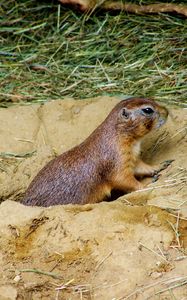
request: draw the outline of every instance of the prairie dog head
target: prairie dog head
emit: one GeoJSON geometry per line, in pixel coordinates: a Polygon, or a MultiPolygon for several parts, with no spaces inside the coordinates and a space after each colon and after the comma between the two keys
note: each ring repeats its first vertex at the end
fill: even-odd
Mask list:
{"type": "Polygon", "coordinates": [[[117,119],[116,128],[121,134],[128,135],[134,138],[141,138],[152,130],[160,127],[166,122],[168,114],[168,110],[162,106],[150,99],[142,98],[132,98],[125,100],[121,101],[116,107],[117,113],[117,119]]]}

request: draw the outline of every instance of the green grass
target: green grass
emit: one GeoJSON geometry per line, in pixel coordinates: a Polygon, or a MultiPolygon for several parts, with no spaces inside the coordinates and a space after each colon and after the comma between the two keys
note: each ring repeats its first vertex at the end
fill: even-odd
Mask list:
{"type": "Polygon", "coordinates": [[[55,2],[49,1],[1,1],[0,11],[0,106],[6,106],[13,102],[43,102],[48,100],[62,98],[66,96],[82,99],[99,95],[134,95],[153,96],[158,100],[185,106],[187,101],[187,20],[182,16],[165,14],[141,16],[122,13],[112,14],[99,11],[89,17],[64,7],[55,2]]]}

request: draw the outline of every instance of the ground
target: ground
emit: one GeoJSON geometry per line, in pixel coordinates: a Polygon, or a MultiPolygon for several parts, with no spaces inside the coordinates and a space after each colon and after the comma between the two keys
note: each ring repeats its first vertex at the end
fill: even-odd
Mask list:
{"type": "Polygon", "coordinates": [[[53,157],[81,142],[105,117],[110,110],[120,99],[112,97],[100,97],[82,101],[70,99],[52,101],[41,105],[37,104],[26,106],[14,106],[6,109],[0,108],[1,127],[0,131],[1,139],[0,150],[1,154],[0,167],[0,194],[2,202],[0,206],[0,271],[3,276],[0,277],[0,300],[45,299],[73,299],[100,299],[104,300],[137,299],[187,299],[187,270],[186,266],[187,256],[187,191],[186,186],[187,172],[186,151],[187,147],[186,130],[186,109],[169,107],[170,113],[167,123],[159,130],[146,137],[143,146],[142,155],[146,161],[155,164],[171,163],[162,173],[157,181],[149,183],[144,190],[125,195],[113,202],[103,202],[95,205],[75,206],[69,205],[46,208],[34,207],[26,207],[19,203],[26,188],[39,169],[53,157]]]}
{"type": "MultiPolygon", "coordinates": [[[[186,150],[186,102],[187,96],[185,67],[186,63],[186,17],[177,14],[139,15],[123,13],[105,13],[100,10],[91,14],[81,14],[77,11],[68,9],[58,1],[20,1],[1,1],[0,36],[1,47],[0,60],[0,118],[1,122],[0,133],[0,262],[0,300],[28,300],[53,299],[57,300],[96,299],[103,300],[138,299],[187,300],[187,278],[186,261],[187,229],[186,150]],[[179,108],[169,107],[170,114],[167,124],[160,130],[147,137],[144,141],[142,155],[146,161],[154,164],[169,165],[161,173],[158,181],[150,183],[143,191],[126,195],[113,202],[82,206],[61,206],[48,208],[24,207],[20,202],[24,192],[29,183],[41,167],[53,157],[81,142],[104,118],[119,99],[105,96],[124,96],[128,95],[152,96],[166,105],[175,105],[179,108]],[[83,100],[64,99],[65,96],[83,100]],[[88,99],[98,95],[102,97],[88,99]]],[[[139,1],[130,1],[139,4],[151,4],[153,0],[139,1]]],[[[185,4],[185,1],[173,0],[172,3],[185,4]]]]}

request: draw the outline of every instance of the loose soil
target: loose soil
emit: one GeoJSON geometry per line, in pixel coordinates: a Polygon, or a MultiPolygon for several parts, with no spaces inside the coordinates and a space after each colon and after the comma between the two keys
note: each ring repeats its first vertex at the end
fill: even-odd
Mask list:
{"type": "Polygon", "coordinates": [[[168,167],[161,171],[159,179],[152,179],[147,181],[147,189],[125,195],[112,202],[104,202],[94,205],[76,206],[70,205],[45,208],[37,207],[26,207],[19,203],[28,184],[45,163],[57,155],[79,143],[93,131],[119,100],[115,98],[100,97],[83,101],[70,99],[49,102],[43,105],[14,106],[7,109],[0,109],[1,126],[0,131],[1,138],[0,151],[0,196],[2,202],[0,206],[0,271],[2,275],[0,279],[0,300],[6,300],[15,299],[24,300],[52,299],[56,300],[83,299],[115,300],[126,299],[187,299],[187,249],[187,190],[186,186],[187,174],[187,162],[186,158],[187,144],[187,116],[186,109],[170,107],[170,115],[166,124],[159,130],[146,137],[143,144],[142,155],[145,161],[162,166],[168,163],[168,167]]]}

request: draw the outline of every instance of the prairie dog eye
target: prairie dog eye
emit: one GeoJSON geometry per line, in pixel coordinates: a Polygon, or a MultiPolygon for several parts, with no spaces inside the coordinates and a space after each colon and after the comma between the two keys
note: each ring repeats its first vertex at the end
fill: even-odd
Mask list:
{"type": "Polygon", "coordinates": [[[145,115],[149,115],[149,116],[153,114],[154,112],[154,111],[151,107],[148,107],[141,109],[142,111],[145,115]]]}

